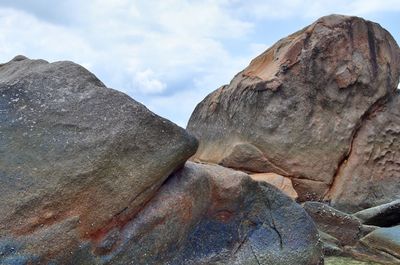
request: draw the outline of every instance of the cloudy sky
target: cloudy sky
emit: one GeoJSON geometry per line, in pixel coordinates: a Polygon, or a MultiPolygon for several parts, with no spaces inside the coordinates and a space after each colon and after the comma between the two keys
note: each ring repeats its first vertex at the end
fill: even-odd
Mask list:
{"type": "Polygon", "coordinates": [[[327,1],[305,0],[245,0],[99,0],[86,1],[76,0],[55,1],[51,0],[0,0],[0,62],[8,61],[18,54],[23,54],[31,58],[41,58],[49,61],[70,60],[80,64],[92,71],[108,86],[122,91],[144,104],[154,112],[171,120],[184,127],[195,105],[210,92],[226,83],[254,57],[281,38],[311,23],[319,17],[333,13],[361,16],[379,23],[391,32],[400,44],[400,0],[337,0],[327,1]]]}

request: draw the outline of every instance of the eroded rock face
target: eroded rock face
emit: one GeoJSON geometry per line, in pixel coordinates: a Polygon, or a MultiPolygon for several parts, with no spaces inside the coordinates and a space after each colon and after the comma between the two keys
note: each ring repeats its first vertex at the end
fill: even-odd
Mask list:
{"type": "Polygon", "coordinates": [[[331,189],[326,197],[337,208],[352,212],[390,202],[400,198],[400,94],[396,93],[389,101],[364,121],[354,139],[349,157],[341,167],[331,189]]]}
{"type": "MultiPolygon", "coordinates": [[[[53,262],[57,264],[133,264],[137,265],[168,264],[175,265],[198,264],[234,264],[247,265],[256,264],[307,265],[320,264],[323,256],[316,227],[302,208],[275,188],[267,184],[255,182],[247,174],[217,166],[187,163],[185,167],[172,175],[146,207],[123,226],[114,228],[95,241],[82,240],[72,249],[65,249],[52,255],[36,257],[36,262],[53,262]]],[[[3,260],[32,256],[32,252],[36,254],[40,245],[48,247],[49,238],[36,236],[35,246],[30,247],[29,243],[33,240],[26,236],[22,236],[17,243],[8,244],[16,249],[3,256],[3,260]]],[[[35,234],[53,230],[57,231],[59,224],[38,230],[35,234]]]]}
{"type": "MultiPolygon", "coordinates": [[[[300,199],[323,200],[346,160],[350,161],[354,139],[362,125],[387,101],[392,99],[399,80],[400,50],[391,35],[377,24],[355,17],[332,15],[320,19],[311,25],[281,40],[251,62],[249,66],[234,77],[230,84],[222,87],[207,96],[196,108],[186,128],[200,140],[200,147],[193,159],[215,163],[246,171],[259,172],[272,172],[292,178],[300,199]]],[[[345,194],[329,196],[335,203],[339,204],[338,196],[344,196],[345,203],[362,207],[366,206],[357,198],[352,202],[350,191],[345,194]]],[[[391,179],[400,179],[395,164],[390,167],[380,167],[388,177],[388,183],[392,183],[391,179]]],[[[394,197],[392,189],[381,189],[389,192],[388,197],[379,198],[379,203],[394,197]]],[[[359,175],[358,181],[362,181],[363,176],[359,175]]]]}
{"type": "Polygon", "coordinates": [[[49,63],[43,60],[32,60],[19,56],[0,67],[0,238],[23,238],[36,255],[40,256],[76,247],[80,239],[95,240],[109,230],[120,226],[140,210],[172,172],[179,167],[196,151],[197,143],[195,139],[176,125],[152,113],[142,105],[120,92],[107,88],[92,74],[82,67],[71,62],[63,62],[49,63]]]}

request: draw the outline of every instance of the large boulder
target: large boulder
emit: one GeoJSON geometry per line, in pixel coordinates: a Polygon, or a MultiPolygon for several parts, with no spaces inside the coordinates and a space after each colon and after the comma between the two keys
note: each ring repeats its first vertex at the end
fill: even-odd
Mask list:
{"type": "Polygon", "coordinates": [[[107,88],[92,74],[80,66],[70,62],[49,63],[42,60],[32,60],[19,56],[0,67],[0,264],[8,265],[47,264],[107,264],[111,265],[132,264],[138,265],[163,264],[228,264],[249,265],[253,264],[312,265],[321,264],[323,256],[317,230],[311,219],[299,205],[272,186],[252,180],[247,174],[218,166],[197,165],[189,162],[185,167],[184,162],[196,151],[197,141],[182,129],[168,121],[153,114],[140,104],[120,92],[107,88]]]}
{"type": "Polygon", "coordinates": [[[400,238],[398,220],[398,201],[363,210],[354,214],[349,214],[335,209],[323,203],[317,202],[307,202],[302,205],[306,211],[314,221],[320,233],[320,236],[324,246],[324,252],[326,256],[350,256],[355,259],[370,262],[378,262],[378,264],[400,264],[400,254],[399,249],[400,238]],[[394,225],[391,227],[379,227],[380,225],[389,226],[394,225]]]}
{"type": "MultiPolygon", "coordinates": [[[[343,165],[350,160],[356,140],[367,121],[383,107],[394,108],[394,103],[386,106],[385,102],[393,99],[399,79],[400,69],[400,49],[391,35],[378,24],[355,17],[332,15],[320,19],[311,25],[281,40],[253,60],[248,67],[234,77],[230,84],[222,87],[208,95],[194,110],[187,127],[188,131],[197,137],[200,142],[199,148],[193,160],[216,163],[248,172],[271,172],[291,178],[301,200],[323,200],[340,171],[343,175],[343,165]]],[[[341,175],[346,191],[337,196],[338,190],[324,199],[330,199],[344,208],[351,207],[358,208],[393,199],[398,193],[398,185],[392,188],[385,187],[399,180],[398,165],[380,166],[379,177],[369,170],[377,163],[371,160],[368,169],[370,174],[351,177],[341,175]],[[376,203],[372,197],[364,203],[359,199],[370,195],[362,196],[353,200],[348,181],[366,182],[357,192],[363,192],[376,183],[375,178],[382,178],[378,191],[376,203]],[[366,180],[372,177],[373,181],[366,180]]],[[[391,138],[396,136],[397,124],[392,134],[389,127],[385,135],[391,138]]],[[[381,162],[390,162],[388,157],[381,162]]],[[[348,174],[352,174],[355,170],[348,170],[348,174]]],[[[377,137],[376,141],[387,140],[377,137]]]]}
{"type": "Polygon", "coordinates": [[[40,238],[49,237],[47,244],[53,246],[41,246],[32,241],[31,248],[57,248],[62,250],[75,243],[69,233],[88,240],[95,240],[111,229],[120,226],[139,211],[155,193],[170,174],[184,163],[196,151],[197,141],[178,126],[156,115],[123,93],[108,88],[92,74],[82,67],[71,62],[63,62],[49,63],[43,60],[31,60],[18,55],[11,62],[0,65],[0,237],[27,237],[40,234],[40,238]]]}
{"type": "Polygon", "coordinates": [[[162,187],[153,199],[149,201],[144,209],[122,226],[114,227],[95,240],[80,239],[79,246],[62,250],[52,255],[36,256],[45,250],[51,248],[49,238],[45,237],[46,230],[57,229],[58,224],[38,230],[31,236],[21,235],[18,242],[8,242],[3,261],[21,259],[37,255],[29,261],[56,264],[100,264],[117,265],[124,264],[147,265],[165,264],[178,265],[203,264],[274,265],[312,265],[322,264],[323,256],[316,227],[302,208],[278,190],[270,185],[254,181],[246,174],[218,166],[194,164],[189,162],[184,168],[174,173],[162,187]]]}

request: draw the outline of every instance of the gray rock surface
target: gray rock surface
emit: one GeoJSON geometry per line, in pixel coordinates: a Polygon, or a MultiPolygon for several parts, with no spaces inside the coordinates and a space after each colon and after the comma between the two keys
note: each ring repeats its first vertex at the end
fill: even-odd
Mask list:
{"type": "Polygon", "coordinates": [[[72,232],[65,235],[77,240],[75,248],[63,249],[45,255],[54,236],[59,236],[60,226],[73,228],[77,220],[67,220],[36,231],[33,235],[24,235],[8,241],[0,240],[0,249],[4,253],[0,258],[0,262],[24,260],[30,264],[98,264],[119,265],[124,264],[147,265],[165,264],[176,265],[209,265],[218,264],[257,265],[261,264],[270,265],[313,265],[322,264],[323,255],[317,229],[310,218],[301,207],[274,187],[267,184],[254,181],[246,174],[217,166],[187,163],[185,167],[173,174],[141,211],[122,226],[118,226],[106,231],[95,240],[78,239],[72,232]]]}
{"type": "Polygon", "coordinates": [[[318,227],[321,239],[323,243],[325,256],[338,256],[351,257],[361,261],[372,262],[376,262],[380,264],[400,264],[398,244],[400,237],[398,232],[399,226],[393,227],[386,229],[373,225],[361,224],[371,220],[382,222],[387,217],[389,222],[392,219],[395,203],[388,204],[364,210],[355,214],[348,214],[337,210],[327,205],[317,202],[307,202],[302,205],[307,212],[313,219],[318,227]],[[359,219],[358,217],[366,219],[359,219]]]}
{"type": "Polygon", "coordinates": [[[356,244],[360,238],[362,234],[362,225],[359,219],[343,212],[337,210],[322,203],[316,202],[306,202],[303,206],[306,211],[315,222],[319,230],[332,236],[339,240],[341,245],[347,245],[352,246],[356,244]]]}
{"type": "Polygon", "coordinates": [[[197,141],[182,129],[168,121],[153,114],[143,106],[122,93],[105,87],[95,76],[80,66],[70,62],[48,63],[42,60],[29,60],[21,55],[0,67],[0,213],[0,264],[36,265],[43,264],[59,265],[94,264],[119,265],[123,264],[146,265],[228,264],[247,265],[253,264],[312,265],[322,264],[323,254],[316,227],[304,210],[275,187],[252,180],[247,174],[218,166],[184,163],[196,151],[197,141]]]}
{"type": "Polygon", "coordinates": [[[208,265],[215,264],[266,265],[319,264],[323,255],[321,247],[318,241],[318,233],[312,221],[300,206],[284,195],[276,188],[264,183],[255,182],[246,174],[218,166],[187,163],[184,169],[173,174],[157,195],[133,223],[129,225],[133,237],[124,252],[114,258],[111,264],[128,264],[128,260],[135,260],[137,264],[201,264],[208,265]],[[138,234],[143,237],[137,239],[138,234]]]}
{"type": "Polygon", "coordinates": [[[184,164],[187,159],[196,151],[197,143],[185,130],[147,110],[144,106],[122,93],[108,88],[92,74],[82,67],[71,62],[61,62],[49,63],[43,60],[32,60],[19,56],[0,67],[0,237],[30,237],[31,248],[37,249],[36,254],[55,252],[59,250],[67,251],[80,238],[95,240],[103,234],[105,230],[120,226],[140,210],[172,172],[184,164]],[[35,243],[45,238],[47,243],[42,245],[35,243]]]}
{"type": "Polygon", "coordinates": [[[378,250],[391,255],[397,258],[397,263],[392,264],[400,264],[400,226],[395,226],[388,228],[380,228],[372,232],[360,240],[362,243],[370,248],[378,250]]]}
{"type": "Polygon", "coordinates": [[[385,227],[394,226],[400,224],[400,200],[395,200],[395,201],[385,204],[363,210],[358,212],[353,215],[361,220],[364,224],[385,227]]]}
{"type": "MultiPolygon", "coordinates": [[[[366,123],[393,97],[399,80],[400,50],[392,36],[377,24],[357,17],[331,15],[320,19],[311,25],[279,41],[266,51],[254,59],[246,69],[236,75],[231,82],[208,95],[194,110],[187,127],[188,131],[199,139],[200,146],[193,160],[217,163],[246,171],[265,172],[272,172],[292,178],[300,199],[323,200],[332,185],[343,168],[346,161],[350,161],[354,152],[353,148],[366,123]]],[[[388,201],[396,197],[399,181],[398,166],[395,161],[396,153],[391,159],[389,154],[380,162],[388,164],[377,170],[384,174],[383,184],[377,183],[378,175],[367,175],[357,174],[357,183],[360,183],[360,190],[348,184],[352,177],[348,175],[342,177],[344,190],[336,190],[329,198],[343,209],[368,207],[388,201]],[[370,194],[353,199],[352,191],[362,192],[376,186],[377,200],[370,194]],[[366,203],[361,202],[361,198],[366,199],[366,203]],[[390,184],[395,186],[392,190],[390,184]]],[[[386,131],[371,141],[387,141],[388,145],[396,136],[398,123],[394,121],[397,125],[388,126],[386,131]]],[[[368,163],[381,163],[373,159],[368,163]]],[[[398,150],[396,142],[392,147],[398,150]]],[[[356,172],[348,171],[350,175],[356,172]]]]}

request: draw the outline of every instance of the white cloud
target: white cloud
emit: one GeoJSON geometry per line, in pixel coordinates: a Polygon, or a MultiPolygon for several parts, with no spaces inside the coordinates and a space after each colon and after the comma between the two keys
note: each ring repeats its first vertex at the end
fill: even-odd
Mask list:
{"type": "MultiPolygon", "coordinates": [[[[350,13],[361,15],[377,11],[400,10],[399,1],[363,1],[359,0],[353,1],[338,0],[333,2],[310,0],[283,0],[279,1],[257,0],[240,1],[236,0],[163,0],[156,1],[140,0],[136,1],[126,0],[95,0],[91,1],[65,0],[60,4],[50,0],[27,1],[23,0],[3,0],[0,4],[0,61],[8,61],[17,54],[23,54],[32,58],[43,58],[51,61],[62,60],[71,60],[83,65],[93,72],[108,86],[125,92],[134,98],[139,100],[157,113],[184,124],[197,103],[213,90],[229,81],[235,74],[246,66],[252,58],[267,48],[263,42],[270,31],[276,33],[281,25],[277,23],[264,23],[265,20],[276,20],[306,18],[314,18],[331,13],[350,13]]],[[[273,37],[265,43],[270,44],[277,38],[273,37]]]]}
{"type": "Polygon", "coordinates": [[[136,87],[141,92],[145,94],[155,94],[160,93],[164,91],[166,87],[166,84],[157,79],[156,78],[154,72],[150,69],[145,69],[147,70],[137,72],[135,75],[133,82],[134,82],[133,86],[136,87]]]}
{"type": "Polygon", "coordinates": [[[255,19],[268,20],[281,20],[293,18],[310,18],[315,19],[322,16],[334,13],[338,13],[348,15],[356,15],[361,16],[379,12],[389,12],[400,11],[400,0],[355,0],[351,1],[345,0],[326,1],[318,0],[280,0],[279,2],[270,0],[250,0],[246,1],[232,0],[231,2],[237,5],[236,11],[237,15],[244,13],[254,17],[255,19]]]}
{"type": "Polygon", "coordinates": [[[72,30],[62,26],[56,26],[40,20],[33,16],[24,12],[11,9],[0,9],[0,45],[2,51],[1,58],[4,61],[8,60],[17,54],[23,54],[35,57],[43,57],[52,60],[62,59],[78,61],[82,64],[90,65],[91,58],[94,56],[94,51],[87,42],[72,30]]]}

